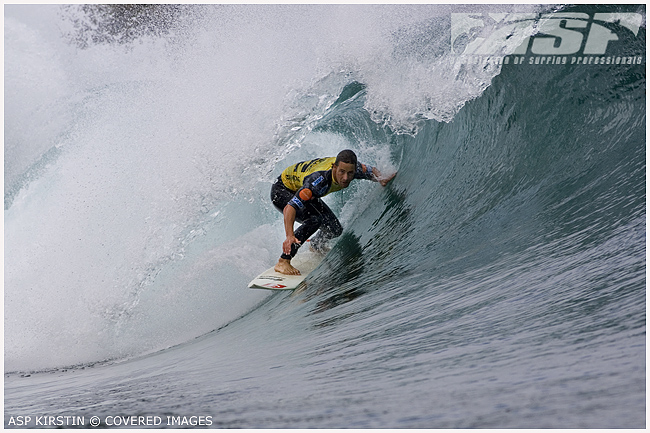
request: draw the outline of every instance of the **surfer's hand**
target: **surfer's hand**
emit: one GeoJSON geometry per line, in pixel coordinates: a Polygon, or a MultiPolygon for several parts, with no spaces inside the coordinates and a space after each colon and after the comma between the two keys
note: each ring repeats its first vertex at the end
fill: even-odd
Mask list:
{"type": "Polygon", "coordinates": [[[283,253],[286,254],[290,254],[291,252],[291,248],[294,243],[297,244],[301,244],[301,242],[294,236],[288,236],[283,243],[283,253]]]}
{"type": "Polygon", "coordinates": [[[379,179],[378,180],[379,183],[384,187],[396,176],[397,172],[396,172],[391,175],[390,176],[379,179]]]}

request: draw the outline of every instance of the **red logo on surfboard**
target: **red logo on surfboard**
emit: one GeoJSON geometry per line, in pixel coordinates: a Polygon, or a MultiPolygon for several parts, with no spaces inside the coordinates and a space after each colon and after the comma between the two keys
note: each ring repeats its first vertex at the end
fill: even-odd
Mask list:
{"type": "Polygon", "coordinates": [[[279,284],[275,284],[267,283],[262,286],[274,289],[279,289],[286,288],[287,286],[279,284]]]}

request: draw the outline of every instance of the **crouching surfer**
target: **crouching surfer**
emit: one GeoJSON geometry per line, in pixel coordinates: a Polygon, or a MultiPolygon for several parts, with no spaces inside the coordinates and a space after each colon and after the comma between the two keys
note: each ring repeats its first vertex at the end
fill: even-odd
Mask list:
{"type": "Polygon", "coordinates": [[[335,157],[323,158],[300,162],[285,169],[271,188],[271,199],[275,207],[283,213],[286,238],[282,246],[282,254],[275,267],[276,272],[291,275],[300,275],[300,271],[291,265],[291,261],[302,244],[320,229],[319,233],[311,240],[311,248],[322,252],[325,242],[341,235],[343,229],[339,221],[332,211],[320,198],[326,195],[347,188],[353,179],[363,179],[379,182],[383,187],[395,177],[396,173],[384,178],[377,168],[358,162],[356,154],[350,150],[343,150],[335,157]],[[302,224],[297,230],[293,229],[295,220],[302,224]]]}

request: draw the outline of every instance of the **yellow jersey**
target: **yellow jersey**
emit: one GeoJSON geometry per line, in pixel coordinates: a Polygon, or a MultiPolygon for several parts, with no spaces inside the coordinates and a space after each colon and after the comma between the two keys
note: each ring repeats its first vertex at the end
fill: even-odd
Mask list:
{"type": "MultiPolygon", "coordinates": [[[[326,158],[323,158],[300,162],[289,167],[284,170],[281,175],[282,180],[285,186],[292,191],[297,191],[303,186],[305,178],[314,172],[331,170],[336,159],[336,157],[330,157],[326,158]]],[[[341,190],[339,186],[337,190],[341,190]]],[[[331,193],[335,191],[327,191],[331,193]]]]}
{"type": "MultiPolygon", "coordinates": [[[[333,192],[339,191],[343,188],[333,180],[332,169],[337,157],[328,157],[299,162],[286,168],[282,173],[280,177],[284,186],[292,192],[296,192],[296,195],[289,204],[301,210],[305,202],[312,198],[319,198],[333,192]],[[310,190],[308,196],[301,195],[300,192],[306,189],[310,190]]],[[[361,179],[374,180],[371,166],[362,164],[357,162],[354,179],[361,179]]]]}

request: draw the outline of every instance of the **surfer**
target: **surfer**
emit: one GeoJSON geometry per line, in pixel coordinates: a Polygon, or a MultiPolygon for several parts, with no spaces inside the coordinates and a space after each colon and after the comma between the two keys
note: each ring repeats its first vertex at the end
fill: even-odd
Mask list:
{"type": "Polygon", "coordinates": [[[325,242],[341,235],[343,229],[339,221],[332,211],[320,198],[326,195],[348,187],[353,179],[363,179],[379,182],[383,187],[395,177],[396,173],[384,178],[377,168],[358,162],[356,154],[351,150],[343,150],[335,157],[323,158],[300,162],[285,169],[271,188],[271,198],[275,207],[283,213],[286,238],[282,247],[283,253],[274,269],[280,273],[291,275],[300,275],[300,271],[291,265],[291,260],[296,254],[300,246],[320,228],[319,232],[311,241],[311,247],[317,251],[323,251],[325,242]],[[303,224],[294,232],[293,228],[295,220],[303,224]]]}

